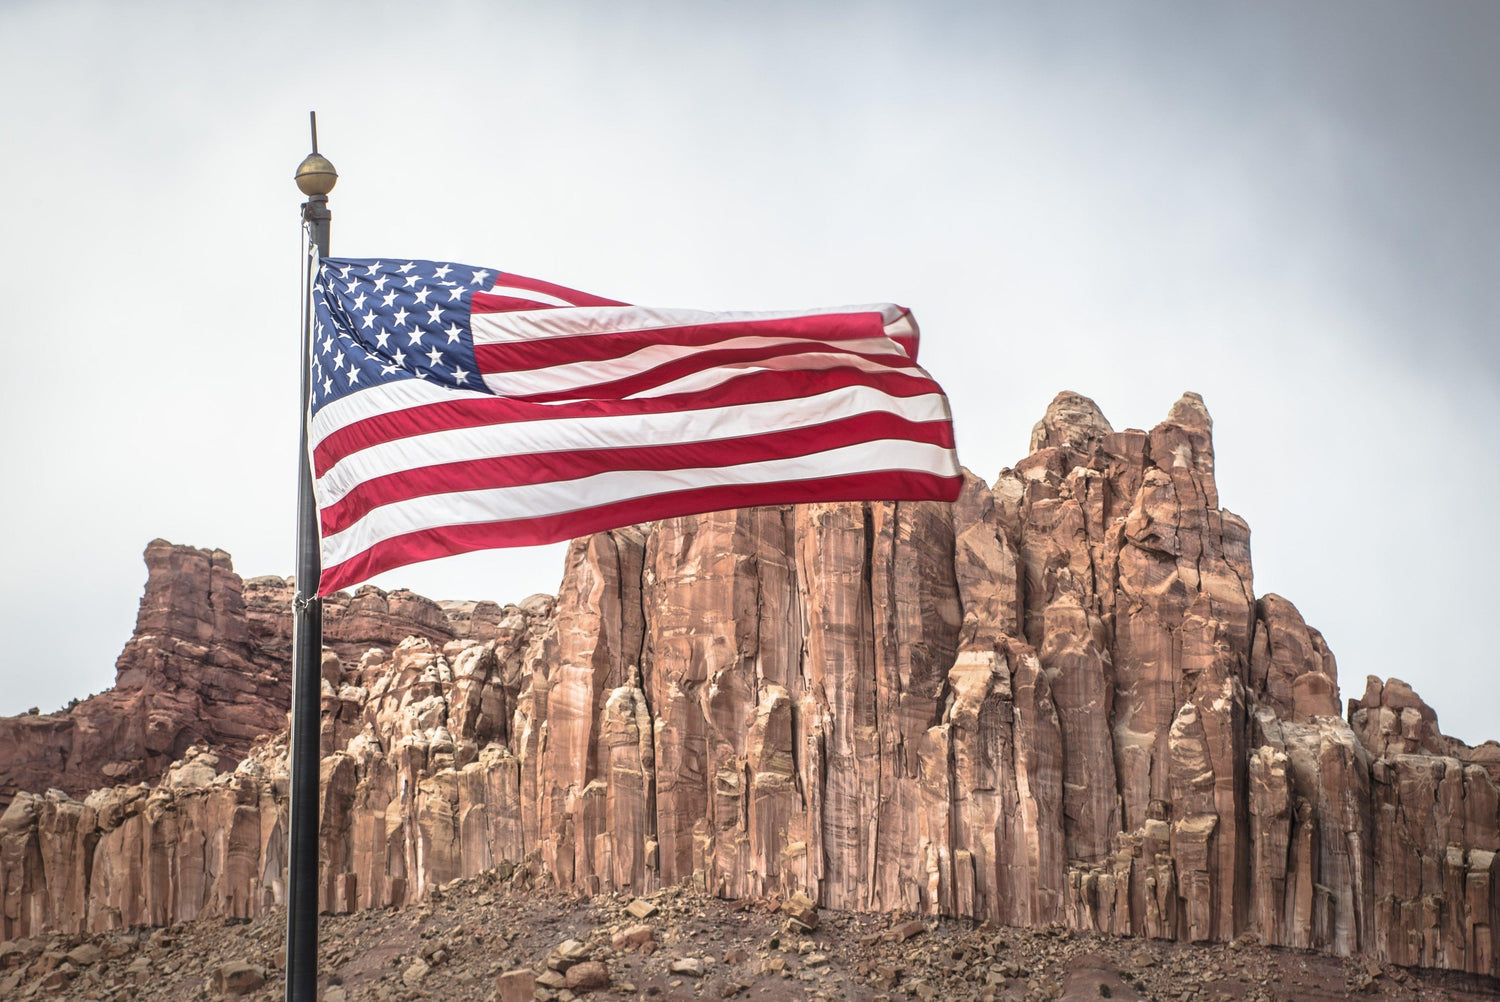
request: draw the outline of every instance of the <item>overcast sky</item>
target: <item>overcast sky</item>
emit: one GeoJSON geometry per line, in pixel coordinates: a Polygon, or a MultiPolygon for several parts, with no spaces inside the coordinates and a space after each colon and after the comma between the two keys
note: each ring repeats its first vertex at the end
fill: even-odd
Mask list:
{"type": "MultiPolygon", "coordinates": [[[[1040,3],[1023,4],[127,4],[7,3],[0,7],[1,274],[10,291],[0,391],[4,449],[0,714],[106,689],[145,580],[140,553],[151,537],[230,551],[241,574],[290,573],[293,558],[300,199],[290,177],[307,148],[306,111],[318,109],[322,148],[342,173],[332,200],[335,254],[436,258],[513,271],[648,305],[767,309],[891,300],[912,306],[923,327],[923,361],[952,397],[962,462],[988,479],[1025,454],[1031,426],[1061,388],[1092,395],[1117,427],[1151,427],[1184,389],[1202,392],[1215,419],[1221,501],[1252,525],[1256,591],[1288,596],[1335,650],[1345,697],[1362,694],[1366,674],[1406,678],[1437,710],[1445,730],[1472,742],[1500,735],[1495,616],[1500,548],[1500,187],[1500,3],[1040,3]]],[[[376,582],[441,598],[517,599],[558,586],[561,546],[471,555],[391,572],[376,582]]]]}

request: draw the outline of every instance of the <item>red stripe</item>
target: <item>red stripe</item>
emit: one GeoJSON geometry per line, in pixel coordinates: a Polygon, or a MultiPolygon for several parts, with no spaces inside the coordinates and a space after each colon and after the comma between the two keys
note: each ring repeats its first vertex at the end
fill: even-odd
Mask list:
{"type": "Polygon", "coordinates": [[[749,337],[795,338],[816,345],[834,341],[885,338],[881,315],[875,311],[779,319],[694,324],[659,328],[530,338],[502,343],[476,343],[474,347],[479,370],[485,373],[535,369],[582,361],[594,361],[618,358],[655,345],[710,346],[732,338],[749,337]]]}
{"type": "Polygon", "coordinates": [[[577,479],[616,470],[657,471],[716,467],[797,457],[874,440],[903,439],[953,449],[952,427],[947,421],[913,422],[889,413],[874,412],[823,424],[721,440],[605,449],[573,450],[468,460],[403,470],[364,481],[319,514],[324,537],[345,530],[378,506],[425,496],[577,479]]]}
{"type": "MultiPolygon", "coordinates": [[[[903,354],[895,353],[885,355],[842,350],[834,345],[803,341],[796,344],[698,351],[689,356],[662,363],[640,372],[609,381],[584,383],[556,390],[525,393],[509,392],[502,394],[512,399],[536,402],[569,401],[584,395],[589,399],[610,400],[619,399],[649,390],[681,378],[711,369],[746,364],[822,350],[826,353],[843,355],[893,367],[911,366],[910,359],[903,354]]],[[[811,371],[825,372],[831,370],[819,368],[811,371]]],[[[799,370],[774,370],[784,372],[799,370]]]]}
{"type": "Polygon", "coordinates": [[[962,478],[901,471],[854,474],[821,479],[703,488],[635,499],[569,513],[534,518],[442,527],[407,534],[379,542],[356,556],[323,571],[318,594],[326,595],[398,566],[486,548],[546,544],[639,522],[733,508],[808,502],[879,500],[928,500],[953,502],[960,493],[962,478]]]}
{"type": "MultiPolygon", "coordinates": [[[[579,306],[624,306],[629,304],[601,297],[540,280],[514,274],[501,272],[495,280],[493,285],[514,287],[547,294],[579,306]]],[[[474,312],[492,312],[477,308],[474,312]]]]}
{"type": "Polygon", "coordinates": [[[556,304],[508,296],[503,296],[485,292],[476,292],[471,299],[471,313],[498,313],[562,308],[556,304]]]}
{"type": "Polygon", "coordinates": [[[416,406],[371,416],[346,426],[328,435],[316,446],[313,456],[316,476],[322,476],[344,457],[378,444],[425,433],[539,420],[654,414],[796,399],[852,386],[868,386],[899,398],[942,392],[925,373],[869,373],[852,369],[750,372],[706,390],[633,400],[591,400],[554,404],[544,404],[497,397],[471,398],[416,406]]]}

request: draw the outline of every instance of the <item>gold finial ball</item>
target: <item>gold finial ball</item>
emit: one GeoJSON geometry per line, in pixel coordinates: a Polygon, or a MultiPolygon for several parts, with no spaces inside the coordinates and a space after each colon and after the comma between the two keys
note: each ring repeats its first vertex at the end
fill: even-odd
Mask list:
{"type": "Polygon", "coordinates": [[[304,195],[311,196],[327,195],[335,186],[337,179],[337,173],[330,160],[317,153],[311,153],[303,160],[296,171],[295,180],[299,189],[304,195]]]}

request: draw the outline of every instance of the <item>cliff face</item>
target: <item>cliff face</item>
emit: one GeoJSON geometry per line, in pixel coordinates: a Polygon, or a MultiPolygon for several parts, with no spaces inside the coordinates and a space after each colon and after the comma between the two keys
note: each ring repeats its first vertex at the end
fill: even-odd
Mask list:
{"type": "MultiPolygon", "coordinates": [[[[0,718],[0,811],[18,792],[57,789],[78,797],[112,784],[156,780],[193,745],[212,745],[221,772],[235,767],[257,738],[285,727],[290,695],[291,607],[294,588],[287,578],[263,577],[242,581],[224,551],[178,546],[159,539],[149,543],[144,554],[148,577],[133,634],[117,660],[115,686],[55,713],[0,718]]],[[[355,658],[374,645],[391,649],[410,635],[441,643],[459,637],[490,637],[501,610],[493,603],[447,603],[447,608],[411,592],[365,589],[354,595],[340,594],[325,602],[325,645],[344,658],[355,658]]]]}
{"type": "Polygon", "coordinates": [[[243,755],[254,737],[282,726],[289,697],[289,676],[282,658],[267,655],[254,644],[241,578],[233,573],[227,552],[180,547],[155,539],[144,552],[149,578],[140,604],[135,632],[118,659],[115,687],[57,713],[0,719],[0,805],[8,804],[19,790],[43,791],[54,787],[78,796],[111,784],[156,778],[195,742],[213,739],[231,758],[243,755]]]}
{"type": "MultiPolygon", "coordinates": [[[[1253,593],[1248,526],[1218,504],[1209,414],[1191,393],[1154,430],[1115,432],[1089,399],[1062,393],[1033,433],[1031,454],[990,486],[972,477],[957,504],[847,503],[721,512],[603,533],[573,542],[557,600],[448,609],[363,588],[328,619],[385,624],[331,637],[324,663],[323,905],[332,910],[417,901],[434,885],[508,862],[569,888],[647,890],[686,879],[722,897],[785,895],[802,890],[827,907],[919,912],[1193,941],[1226,941],[1247,930],[1269,943],[1485,973],[1497,971],[1500,746],[1467,747],[1439,734],[1434,713],[1402,683],[1374,681],[1341,719],[1334,656],[1287,600],[1253,593]],[[410,620],[424,623],[424,636],[392,643],[410,620]]],[[[96,929],[214,914],[252,915],[282,895],[285,747],[270,742],[221,776],[231,753],[193,749],[159,785],[101,789],[79,802],[60,792],[17,795],[0,821],[0,940],[48,928],[96,929]]],[[[252,649],[285,656],[284,618],[246,613],[252,649]]],[[[257,578],[243,589],[284,603],[285,582],[257,578]]]]}

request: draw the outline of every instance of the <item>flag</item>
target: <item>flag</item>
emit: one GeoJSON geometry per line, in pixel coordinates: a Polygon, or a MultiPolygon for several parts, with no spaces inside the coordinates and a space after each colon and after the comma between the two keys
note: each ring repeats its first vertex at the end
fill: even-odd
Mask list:
{"type": "Polygon", "coordinates": [[[961,484],[948,404],[939,386],[917,364],[918,329],[909,311],[891,304],[784,312],[716,312],[638,307],[497,270],[422,260],[328,259],[320,261],[313,279],[310,442],[322,541],[321,595],[330,593],[397,566],[484,548],[547,543],[643,521],[743,506],[834,500],[954,500],[961,484]]]}

